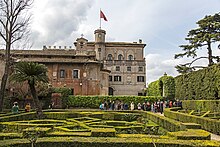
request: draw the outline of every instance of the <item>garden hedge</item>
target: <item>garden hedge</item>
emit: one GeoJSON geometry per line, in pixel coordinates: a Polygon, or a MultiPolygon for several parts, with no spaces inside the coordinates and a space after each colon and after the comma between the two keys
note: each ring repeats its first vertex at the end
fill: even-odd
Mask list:
{"type": "Polygon", "coordinates": [[[166,74],[163,76],[158,80],[153,82],[148,85],[147,94],[149,96],[161,96],[167,99],[174,99],[175,93],[175,82],[173,77],[171,76],[167,76],[166,74]]]}
{"type": "Polygon", "coordinates": [[[201,125],[202,129],[206,130],[215,134],[220,134],[220,121],[218,120],[211,119],[199,116],[196,116],[185,113],[178,112],[176,111],[171,111],[174,109],[172,108],[168,109],[165,109],[164,112],[164,116],[168,117],[168,118],[176,120],[181,122],[190,123],[188,122],[199,124],[201,125]]]}
{"type": "Polygon", "coordinates": [[[186,74],[185,74],[175,77],[175,98],[177,98],[183,100],[199,100],[203,99],[204,100],[215,100],[220,99],[220,64],[216,64],[209,67],[196,71],[186,74]]]}
{"type": "MultiPolygon", "coordinates": [[[[39,138],[36,143],[35,147],[61,147],[59,146],[66,147],[90,147],[88,146],[97,147],[132,147],[136,146],[141,147],[154,147],[154,145],[152,142],[152,138],[128,138],[130,139],[126,138],[104,137],[54,137],[48,137],[46,138],[39,138]]],[[[154,139],[155,145],[158,147],[208,147],[212,146],[213,147],[218,147],[220,146],[220,142],[216,141],[202,140],[181,140],[161,139],[154,139]]],[[[29,147],[30,145],[29,141],[25,139],[17,139],[13,140],[4,140],[0,141],[0,146],[3,147],[7,147],[9,146],[14,147],[29,147]]]]}
{"type": "Polygon", "coordinates": [[[36,112],[31,112],[27,113],[23,113],[10,115],[6,116],[0,117],[0,122],[15,121],[29,120],[37,118],[36,112]]]}
{"type": "Polygon", "coordinates": [[[183,140],[211,140],[211,135],[210,133],[200,129],[189,129],[186,131],[170,132],[168,132],[168,136],[175,137],[176,139],[183,140]]]}
{"type": "Polygon", "coordinates": [[[181,122],[179,122],[175,120],[162,116],[159,115],[151,112],[143,112],[146,117],[147,118],[149,119],[160,126],[167,130],[172,132],[177,131],[185,130],[186,129],[185,126],[182,125],[181,122]]]}
{"type": "Polygon", "coordinates": [[[62,107],[63,108],[67,108],[68,98],[69,95],[72,95],[72,90],[69,88],[52,88],[52,93],[61,93],[62,107]]]}
{"type": "Polygon", "coordinates": [[[220,100],[186,100],[182,101],[182,103],[183,109],[188,110],[203,111],[218,112],[220,112],[220,100]]]}

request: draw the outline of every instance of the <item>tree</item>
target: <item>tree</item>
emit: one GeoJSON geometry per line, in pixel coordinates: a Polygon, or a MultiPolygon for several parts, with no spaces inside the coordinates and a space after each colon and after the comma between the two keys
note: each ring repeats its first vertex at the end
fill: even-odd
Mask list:
{"type": "Polygon", "coordinates": [[[9,73],[10,65],[11,65],[10,52],[11,49],[13,44],[18,41],[24,38],[28,31],[28,28],[30,20],[30,15],[27,14],[29,9],[33,2],[33,0],[0,0],[0,38],[3,43],[5,50],[5,57],[4,55],[5,62],[4,73],[2,77],[0,93],[0,111],[2,111],[3,107],[3,103],[5,92],[6,85],[9,73]]]}
{"type": "Polygon", "coordinates": [[[212,16],[210,15],[205,17],[197,22],[198,26],[198,28],[190,30],[187,36],[188,37],[184,39],[189,42],[189,44],[180,46],[183,50],[185,52],[178,54],[176,54],[174,58],[176,59],[184,56],[189,57],[195,58],[192,62],[176,66],[178,72],[179,71],[181,73],[191,72],[197,68],[203,68],[200,66],[196,67],[192,67],[192,64],[196,61],[204,58],[208,59],[208,66],[210,66],[214,64],[214,60],[217,60],[215,61],[219,62],[219,56],[213,56],[212,50],[212,44],[217,42],[220,41],[220,13],[218,13],[212,16]],[[200,49],[204,49],[202,48],[207,47],[208,55],[207,57],[197,57],[197,50],[200,49]]]}
{"type": "Polygon", "coordinates": [[[12,74],[10,78],[11,81],[20,82],[27,82],[30,88],[31,93],[36,107],[36,109],[38,116],[41,116],[42,114],[42,107],[40,102],[38,98],[35,86],[36,86],[38,82],[48,83],[47,69],[45,65],[32,62],[17,62],[14,67],[14,71],[12,74]]]}

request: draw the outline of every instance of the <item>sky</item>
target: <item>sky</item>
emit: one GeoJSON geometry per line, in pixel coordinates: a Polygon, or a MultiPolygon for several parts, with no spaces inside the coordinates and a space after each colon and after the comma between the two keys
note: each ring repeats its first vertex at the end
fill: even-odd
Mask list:
{"type": "MultiPolygon", "coordinates": [[[[206,16],[204,15],[211,15],[220,12],[220,0],[35,0],[35,1],[31,10],[32,14],[31,29],[31,39],[33,42],[33,49],[42,49],[43,45],[52,46],[73,46],[73,42],[83,34],[85,38],[90,41],[94,41],[94,30],[99,29],[99,12],[101,8],[108,20],[107,22],[102,21],[102,29],[106,30],[106,41],[129,42],[136,42],[141,38],[146,45],[144,51],[144,58],[145,56],[147,66],[146,79],[147,84],[160,78],[165,72],[169,75],[174,77],[178,75],[174,67],[181,63],[185,63],[191,60],[184,58],[178,59],[174,59],[174,55],[182,51],[179,46],[187,43],[184,38],[187,37],[188,31],[197,27],[196,22],[206,16]]],[[[213,50],[214,55],[220,55],[220,51],[215,43],[213,50]]],[[[206,55],[206,50],[202,50],[197,54],[202,55],[206,55]]],[[[198,64],[204,65],[208,62],[200,60],[198,64]]]]}

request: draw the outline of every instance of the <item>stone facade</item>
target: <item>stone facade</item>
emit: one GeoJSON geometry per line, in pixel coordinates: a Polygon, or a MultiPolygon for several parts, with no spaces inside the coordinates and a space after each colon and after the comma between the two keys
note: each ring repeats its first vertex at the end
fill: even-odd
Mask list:
{"type": "MultiPolygon", "coordinates": [[[[53,87],[67,87],[72,89],[74,95],[141,95],[144,88],[145,88],[146,72],[146,66],[145,59],[143,56],[143,52],[145,45],[141,41],[132,43],[118,42],[105,42],[105,37],[106,31],[99,29],[95,31],[95,42],[88,42],[88,40],[82,37],[77,39],[74,43],[75,48],[71,47],[64,47],[62,50],[62,47],[50,46],[44,46],[42,50],[13,50],[11,51],[13,59],[18,62],[19,61],[28,61],[40,63],[47,65],[48,70],[49,84],[53,87]]],[[[0,51],[1,56],[5,55],[4,54],[4,50],[0,51]]],[[[16,89],[12,84],[11,86],[16,89]]],[[[2,64],[2,59],[0,63],[2,64]]]]}

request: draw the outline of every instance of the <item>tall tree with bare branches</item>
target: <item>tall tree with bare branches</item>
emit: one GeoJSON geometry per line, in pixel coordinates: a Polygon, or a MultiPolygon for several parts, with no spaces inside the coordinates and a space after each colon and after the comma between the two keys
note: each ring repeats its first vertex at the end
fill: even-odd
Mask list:
{"type": "Polygon", "coordinates": [[[2,77],[0,93],[0,112],[1,110],[2,112],[5,93],[6,85],[8,79],[10,66],[11,64],[10,51],[12,47],[13,44],[19,41],[24,38],[28,31],[28,27],[30,22],[31,15],[28,12],[33,3],[33,0],[0,0],[0,41],[3,42],[3,46],[5,50],[4,60],[5,62],[4,73],[2,77]]]}

